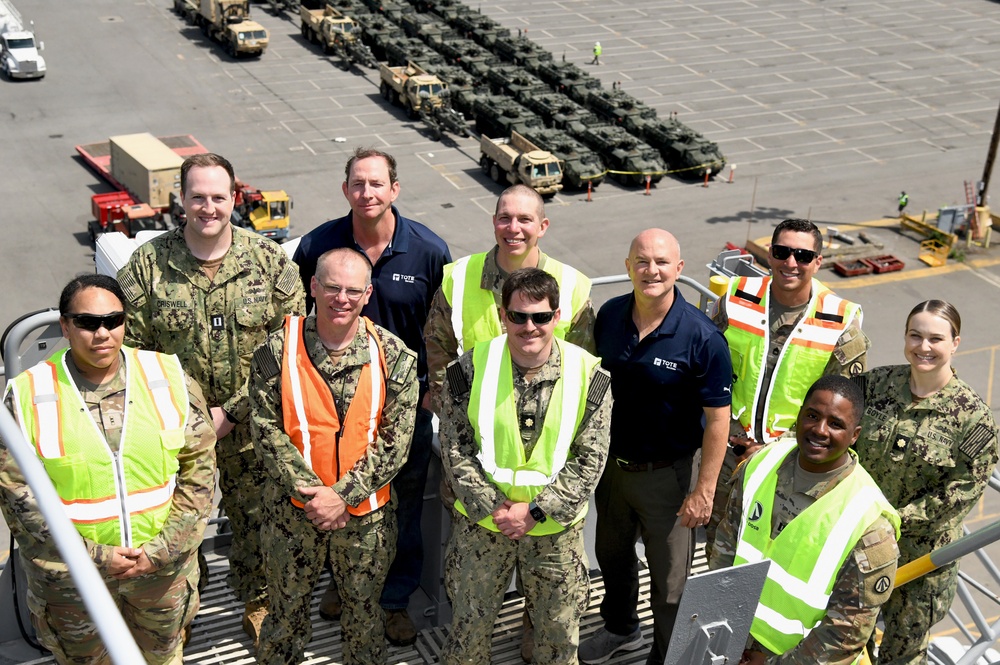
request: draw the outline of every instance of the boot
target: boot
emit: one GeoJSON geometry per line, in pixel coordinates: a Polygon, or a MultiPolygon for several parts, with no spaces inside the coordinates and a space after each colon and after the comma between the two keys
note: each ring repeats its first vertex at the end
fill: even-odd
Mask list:
{"type": "Polygon", "coordinates": [[[268,613],[267,600],[262,601],[250,601],[245,604],[245,610],[242,622],[242,627],[247,634],[253,640],[255,648],[259,647],[260,633],[263,622],[268,613]]]}
{"type": "Polygon", "coordinates": [[[529,613],[525,609],[522,619],[523,632],[520,653],[522,660],[526,663],[531,663],[533,658],[534,648],[534,628],[529,613]]]}
{"type": "Polygon", "coordinates": [[[386,610],[386,630],[385,632],[386,638],[393,646],[408,646],[415,643],[417,634],[415,627],[406,610],[386,610]]]}
{"type": "Polygon", "coordinates": [[[336,581],[332,580],[323,595],[319,605],[319,614],[321,618],[331,622],[340,620],[342,613],[342,603],[336,581]]]}

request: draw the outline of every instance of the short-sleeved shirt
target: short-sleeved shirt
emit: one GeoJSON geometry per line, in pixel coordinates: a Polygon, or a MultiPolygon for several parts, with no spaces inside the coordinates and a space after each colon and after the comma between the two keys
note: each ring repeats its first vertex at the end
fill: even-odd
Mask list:
{"type": "MultiPolygon", "coordinates": [[[[412,350],[418,353],[418,371],[422,392],[426,390],[427,363],[425,347],[422,334],[434,295],[442,281],[444,265],[452,261],[448,247],[444,240],[422,224],[403,217],[393,205],[392,210],[396,223],[392,240],[374,266],[372,275],[373,293],[367,305],[362,308],[362,314],[399,337],[412,350]]],[[[310,282],[315,272],[318,259],[325,252],[335,248],[348,247],[363,251],[354,238],[351,212],[345,216],[327,222],[302,237],[294,255],[307,295],[306,310],[310,312],[315,301],[310,295],[310,282]]]]}
{"type": "Polygon", "coordinates": [[[610,455],[618,458],[639,463],[677,460],[700,448],[704,431],[703,407],[723,407],[731,404],[732,365],[729,350],[724,337],[706,315],[685,300],[675,286],[673,304],[658,328],[641,340],[632,318],[634,295],[630,293],[610,300],[599,310],[595,328],[598,355],[602,358],[602,366],[611,373],[614,402],[611,423],[610,455]]]}

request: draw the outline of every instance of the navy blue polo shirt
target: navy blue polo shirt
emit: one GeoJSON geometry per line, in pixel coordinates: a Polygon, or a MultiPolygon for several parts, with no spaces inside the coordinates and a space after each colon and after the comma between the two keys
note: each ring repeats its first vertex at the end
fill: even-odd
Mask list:
{"type": "MultiPolygon", "coordinates": [[[[418,369],[422,391],[426,389],[427,363],[422,331],[428,316],[434,294],[441,285],[444,265],[452,261],[446,242],[424,225],[400,215],[394,205],[391,210],[396,220],[393,238],[374,266],[372,274],[373,292],[368,304],[362,309],[362,314],[401,338],[404,343],[418,354],[418,369]]],[[[329,249],[348,247],[364,252],[354,239],[351,212],[344,217],[327,222],[302,237],[293,258],[298,265],[307,296],[306,311],[311,311],[315,301],[310,294],[311,279],[315,273],[318,258],[329,249]]]]}
{"type": "Polygon", "coordinates": [[[724,336],[704,313],[685,301],[675,285],[673,304],[658,328],[641,340],[632,317],[635,296],[631,293],[611,299],[601,307],[596,319],[595,334],[598,355],[602,358],[602,367],[610,373],[614,401],[611,421],[610,454],[615,457],[639,463],[676,460],[700,448],[704,429],[703,408],[730,406],[732,371],[730,353],[724,336]]]}

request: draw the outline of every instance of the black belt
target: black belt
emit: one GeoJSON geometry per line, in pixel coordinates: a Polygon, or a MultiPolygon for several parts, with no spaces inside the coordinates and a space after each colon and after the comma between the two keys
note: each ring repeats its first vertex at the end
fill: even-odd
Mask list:
{"type": "Polygon", "coordinates": [[[646,472],[673,466],[677,460],[665,461],[658,461],[641,463],[633,462],[616,457],[614,460],[618,467],[624,471],[629,472],[646,472]]]}

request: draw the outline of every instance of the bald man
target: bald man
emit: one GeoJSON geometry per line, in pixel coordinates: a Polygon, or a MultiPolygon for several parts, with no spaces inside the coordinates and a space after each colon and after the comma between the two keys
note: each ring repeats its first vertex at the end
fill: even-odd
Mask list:
{"type": "Polygon", "coordinates": [[[612,378],[613,404],[609,461],[596,490],[596,553],[607,591],[600,607],[605,626],[579,647],[581,663],[603,663],[617,652],[638,650],[643,645],[637,610],[639,585],[636,543],[641,534],[650,571],[651,603],[654,622],[654,642],[646,663],[663,664],[683,586],[690,570],[694,543],[692,529],[708,523],[717,480],[726,448],[730,415],[732,366],[725,338],[706,315],[685,300],[675,285],[684,265],[676,238],[662,229],[647,229],[633,240],[625,264],[633,286],[632,292],[609,300],[598,312],[595,331],[598,354],[612,378]],[[694,456],[701,449],[701,463],[695,472],[694,456]]]}

